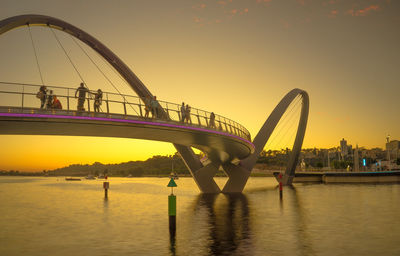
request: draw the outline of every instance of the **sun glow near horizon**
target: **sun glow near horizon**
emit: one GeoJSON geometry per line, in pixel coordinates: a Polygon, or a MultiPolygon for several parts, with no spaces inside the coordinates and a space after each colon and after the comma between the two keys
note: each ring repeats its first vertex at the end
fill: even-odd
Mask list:
{"type": "Polygon", "coordinates": [[[49,170],[66,166],[73,164],[91,164],[95,162],[100,162],[106,164],[110,164],[140,160],[145,160],[154,155],[169,155],[174,154],[175,149],[171,143],[133,139],[88,137],[78,136],[47,136],[37,135],[33,136],[27,135],[1,135],[1,140],[7,144],[7,150],[3,149],[0,157],[1,165],[0,169],[8,170],[35,171],[49,170]]]}

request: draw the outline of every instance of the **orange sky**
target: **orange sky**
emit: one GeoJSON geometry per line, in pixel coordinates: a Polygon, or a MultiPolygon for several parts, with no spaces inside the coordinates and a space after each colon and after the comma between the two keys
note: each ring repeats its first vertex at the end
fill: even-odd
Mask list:
{"type": "MultiPolygon", "coordinates": [[[[26,13],[43,14],[62,19],[93,35],[118,55],[159,99],[179,103],[183,101],[195,107],[215,112],[243,124],[254,137],[269,114],[283,96],[293,88],[297,87],[306,90],[310,97],[310,112],[304,147],[336,147],[343,136],[350,144],[368,147],[383,147],[386,135],[399,139],[400,123],[397,113],[400,106],[399,100],[400,32],[400,2],[384,0],[334,0],[320,1],[302,0],[280,1],[276,0],[188,1],[16,1],[2,0],[0,19],[26,13]]],[[[111,163],[133,160],[143,160],[154,154],[172,154],[174,150],[172,144],[128,139],[43,136],[1,136],[0,169],[38,170],[55,168],[74,163],[91,163],[95,161],[111,163]]],[[[0,80],[41,84],[27,28],[20,28],[0,36],[0,80]]],[[[76,87],[80,80],[46,28],[33,26],[32,30],[45,83],[76,87]]],[[[60,37],[76,62],[89,87],[93,89],[113,90],[65,34],[58,32],[60,37]]],[[[277,139],[273,148],[291,146],[291,136],[286,140],[277,139]]],[[[108,73],[124,92],[130,91],[109,69],[108,73]]],[[[1,104],[10,100],[0,93],[1,104]]]]}

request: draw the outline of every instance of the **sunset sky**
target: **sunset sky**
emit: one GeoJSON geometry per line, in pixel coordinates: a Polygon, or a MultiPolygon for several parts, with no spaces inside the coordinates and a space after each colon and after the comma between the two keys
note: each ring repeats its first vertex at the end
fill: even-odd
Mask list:
{"type": "MultiPolygon", "coordinates": [[[[208,110],[230,118],[244,125],[254,137],[268,116],[283,96],[293,88],[300,88],[308,92],[310,99],[309,121],[303,147],[335,147],[343,137],[351,144],[367,147],[384,147],[386,134],[390,134],[392,139],[400,139],[400,14],[400,0],[242,0],[200,1],[178,0],[143,1],[55,0],[46,1],[0,0],[0,19],[23,14],[41,14],[59,18],[84,30],[102,42],[125,62],[155,96],[163,100],[179,103],[183,101],[197,108],[208,110]]],[[[37,171],[65,166],[74,163],[116,163],[133,160],[143,160],[153,155],[173,154],[175,148],[168,143],[128,139],[80,137],[42,136],[0,136],[0,169],[10,170],[37,171]]],[[[0,81],[41,84],[27,27],[14,30],[0,36],[0,81]]],[[[81,82],[47,28],[31,27],[45,83],[75,88],[81,82]]],[[[114,90],[84,56],[75,49],[70,37],[58,32],[82,72],[89,88],[110,91],[114,90]]],[[[125,92],[134,93],[121,82],[119,87],[125,92]]],[[[5,94],[0,94],[2,105],[7,101],[5,94]]]]}

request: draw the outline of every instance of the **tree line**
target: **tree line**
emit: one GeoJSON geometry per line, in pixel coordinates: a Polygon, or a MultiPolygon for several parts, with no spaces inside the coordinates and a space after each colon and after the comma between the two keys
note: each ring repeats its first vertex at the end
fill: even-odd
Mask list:
{"type": "Polygon", "coordinates": [[[147,176],[166,176],[170,174],[172,170],[179,175],[191,175],[179,155],[175,154],[175,155],[164,156],[156,155],[144,161],[132,161],[116,164],[103,164],[99,162],[96,162],[92,164],[73,164],[66,167],[59,168],[52,170],[44,170],[41,172],[24,172],[12,170],[10,171],[0,171],[0,175],[10,175],[14,176],[18,175],[31,176],[83,176],[92,175],[97,176],[102,175],[127,177],[128,176],[136,177],[147,176]]]}

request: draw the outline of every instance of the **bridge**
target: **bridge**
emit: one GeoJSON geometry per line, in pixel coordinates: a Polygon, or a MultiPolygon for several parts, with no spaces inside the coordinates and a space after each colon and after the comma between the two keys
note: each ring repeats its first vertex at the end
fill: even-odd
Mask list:
{"type": "Polygon", "coordinates": [[[11,17],[0,21],[0,35],[18,27],[42,26],[47,27],[51,30],[55,29],[69,34],[87,45],[103,57],[121,76],[133,90],[137,96],[108,92],[103,92],[103,103],[101,111],[95,112],[92,106],[94,100],[90,95],[97,92],[88,93],[85,103],[86,110],[75,110],[77,100],[74,96],[76,88],[46,85],[47,89],[52,90],[64,107],[64,109],[46,109],[40,108],[40,100],[36,99],[36,95],[41,85],[10,82],[0,82],[0,95],[6,95],[0,106],[0,134],[59,135],[114,137],[133,138],[171,142],[179,153],[201,191],[205,193],[218,193],[222,191],[212,178],[221,167],[229,178],[222,190],[225,193],[237,193],[243,190],[257,159],[278,123],[291,103],[297,96],[301,96],[302,103],[299,123],[290,158],[282,182],[287,185],[291,184],[299,156],[305,132],[308,116],[309,103],[308,94],[300,89],[294,89],[287,94],[274,109],[252,142],[250,134],[245,127],[234,121],[222,116],[204,110],[192,108],[188,120],[182,118],[179,104],[158,100],[156,109],[160,113],[154,116],[145,114],[150,107],[149,99],[155,98],[148,89],[120,58],[98,40],[80,29],[64,21],[48,16],[30,14],[11,17]],[[205,153],[207,159],[201,159],[193,152],[192,147],[200,150],[205,153]]]}

